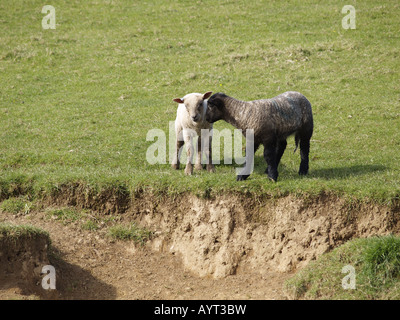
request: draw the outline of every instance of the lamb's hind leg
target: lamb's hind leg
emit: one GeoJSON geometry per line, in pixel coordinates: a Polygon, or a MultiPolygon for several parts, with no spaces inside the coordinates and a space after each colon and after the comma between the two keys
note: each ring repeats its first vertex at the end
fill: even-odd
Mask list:
{"type": "Polygon", "coordinates": [[[194,155],[193,140],[192,136],[190,133],[184,132],[184,141],[186,145],[187,153],[187,161],[185,170],[185,174],[188,175],[192,175],[193,173],[193,153],[194,155]]]}
{"type": "Polygon", "coordinates": [[[300,151],[301,161],[299,171],[299,175],[305,175],[308,173],[309,167],[309,160],[310,142],[310,138],[301,138],[300,141],[300,151]]]}
{"type": "Polygon", "coordinates": [[[212,131],[209,129],[202,129],[201,132],[201,147],[205,154],[205,160],[206,168],[208,172],[215,172],[215,170],[214,166],[212,162],[212,131]]]}
{"type": "Polygon", "coordinates": [[[172,168],[178,170],[180,166],[180,156],[182,147],[184,144],[183,138],[182,131],[178,131],[177,133],[176,142],[176,148],[174,156],[172,163],[172,168]]]}
{"type": "Polygon", "coordinates": [[[203,151],[202,147],[201,138],[199,135],[197,143],[197,158],[195,166],[196,171],[197,170],[201,170],[203,169],[202,162],[202,155],[203,151]]]}
{"type": "MultiPolygon", "coordinates": [[[[287,146],[287,141],[285,140],[280,140],[282,141],[278,141],[276,149],[276,164],[277,168],[278,168],[280,161],[282,157],[287,146]]],[[[268,173],[268,166],[265,172],[267,175],[268,173]]]]}
{"type": "Polygon", "coordinates": [[[277,162],[277,140],[264,144],[264,158],[267,163],[267,168],[265,172],[268,176],[270,180],[276,182],[278,177],[277,162]]]}
{"type": "Polygon", "coordinates": [[[215,172],[215,168],[212,162],[212,136],[210,135],[209,137],[204,140],[208,141],[208,145],[206,148],[206,152],[205,150],[207,161],[207,171],[210,172],[215,172]]]}
{"type": "Polygon", "coordinates": [[[282,140],[278,142],[277,148],[276,159],[277,166],[278,168],[281,159],[285,150],[287,145],[287,141],[286,140],[282,140]]]}
{"type": "Polygon", "coordinates": [[[177,141],[176,144],[176,153],[175,158],[176,156],[176,162],[173,163],[172,166],[174,169],[178,170],[180,166],[180,159],[181,149],[184,144],[184,141],[177,141]]]}

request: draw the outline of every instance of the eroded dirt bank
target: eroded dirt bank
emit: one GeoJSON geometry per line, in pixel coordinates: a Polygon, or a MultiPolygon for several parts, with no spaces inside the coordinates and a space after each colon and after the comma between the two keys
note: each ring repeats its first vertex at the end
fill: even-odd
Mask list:
{"type": "MultiPolygon", "coordinates": [[[[96,195],[84,194],[71,187],[70,192],[63,192],[45,200],[43,211],[18,216],[2,213],[1,220],[20,224],[29,223],[49,231],[55,253],[50,261],[58,271],[58,290],[50,297],[58,299],[281,299],[285,297],[282,288],[283,282],[294,272],[322,254],[352,238],[397,233],[400,228],[398,207],[391,208],[374,204],[355,204],[333,196],[323,195],[313,198],[299,198],[288,196],[276,199],[251,197],[240,195],[221,195],[208,200],[192,195],[182,195],[175,198],[154,196],[141,193],[132,198],[125,193],[96,195]],[[115,241],[106,237],[106,230],[83,231],[78,224],[63,225],[45,218],[44,209],[49,206],[54,207],[73,206],[92,210],[104,215],[118,217],[119,222],[135,222],[154,232],[153,239],[142,249],[129,242],[115,241]]],[[[0,297],[15,291],[12,282],[8,282],[5,290],[0,291],[0,297]]]]}
{"type": "Polygon", "coordinates": [[[174,201],[163,201],[157,202],[141,199],[144,204],[126,212],[152,230],[158,230],[158,235],[151,244],[155,250],[180,254],[182,258],[185,268],[201,276],[211,276],[219,278],[234,274],[244,268],[263,274],[270,272],[291,272],[303,267],[311,260],[352,238],[395,233],[400,229],[399,212],[387,207],[370,204],[356,204],[331,196],[323,196],[313,199],[302,199],[291,196],[275,199],[257,199],[231,195],[217,197],[213,199],[203,199],[193,196],[186,196],[174,201]]]}

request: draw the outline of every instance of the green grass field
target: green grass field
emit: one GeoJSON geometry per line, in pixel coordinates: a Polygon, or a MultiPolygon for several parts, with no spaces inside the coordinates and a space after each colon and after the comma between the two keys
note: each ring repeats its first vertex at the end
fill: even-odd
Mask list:
{"type": "Polygon", "coordinates": [[[398,300],[400,296],[400,237],[388,236],[354,239],[328,253],[323,255],[311,263],[286,282],[285,287],[291,298],[333,300],[398,300]]]}
{"type": "MultiPolygon", "coordinates": [[[[52,1],[56,14],[56,30],[43,30],[42,1],[17,1],[0,4],[0,198],[5,198],[14,190],[34,195],[41,194],[64,183],[77,182],[93,187],[122,186],[131,190],[146,188],[169,193],[188,191],[203,195],[229,190],[273,194],[317,194],[324,191],[361,199],[366,198],[388,203],[398,200],[400,193],[400,53],[400,6],[397,0],[335,1],[150,1],[52,1]],[[168,133],[168,124],[175,119],[177,105],[172,99],[193,92],[219,91],[242,100],[269,98],[289,90],[301,91],[313,105],[315,129],[311,144],[309,177],[298,177],[299,153],[293,154],[294,142],[291,138],[281,164],[278,184],[271,183],[264,174],[265,166],[261,148],[256,154],[255,171],[247,181],[236,183],[234,165],[217,165],[215,174],[203,172],[187,177],[181,171],[173,171],[168,164],[150,165],[146,160],[146,151],[153,142],[145,140],[148,130],[159,128],[168,133]],[[343,30],[341,8],[350,4],[356,8],[356,29],[343,30]]],[[[233,128],[222,122],[216,122],[215,129],[233,128]]]]}

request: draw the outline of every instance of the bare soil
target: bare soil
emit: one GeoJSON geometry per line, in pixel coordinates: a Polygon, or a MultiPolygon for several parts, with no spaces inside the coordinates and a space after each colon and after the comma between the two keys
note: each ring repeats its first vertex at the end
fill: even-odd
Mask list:
{"type": "MultiPolygon", "coordinates": [[[[300,199],[290,196],[277,199],[265,199],[226,195],[212,199],[204,199],[189,195],[173,199],[141,195],[131,199],[123,199],[118,210],[112,203],[121,203],[113,197],[106,197],[96,202],[87,197],[82,201],[70,194],[43,202],[49,206],[72,206],[100,211],[98,213],[118,217],[118,221],[129,222],[134,221],[154,232],[154,238],[143,247],[130,241],[116,241],[107,236],[105,227],[95,231],[82,230],[80,222],[65,224],[48,218],[43,210],[24,215],[1,213],[0,220],[18,224],[31,224],[49,232],[52,243],[48,258],[38,254],[36,272],[30,277],[19,271],[0,279],[0,299],[147,299],[161,299],[165,300],[186,299],[285,299],[284,281],[317,257],[352,238],[399,232],[398,209],[370,204],[352,204],[333,196],[323,196],[313,199],[300,199]],[[41,286],[41,278],[37,271],[38,267],[49,263],[56,268],[56,290],[44,290],[41,286]]],[[[26,255],[20,254],[21,259],[26,259],[26,255]]]]}
{"type": "Polygon", "coordinates": [[[15,277],[9,277],[8,281],[1,284],[0,299],[29,299],[33,298],[56,299],[206,299],[283,299],[282,284],[288,275],[273,273],[262,275],[258,273],[243,273],[226,277],[222,279],[214,279],[210,277],[200,277],[185,269],[179,256],[174,254],[154,251],[148,246],[135,245],[133,242],[115,241],[100,233],[82,230],[80,226],[75,224],[63,225],[62,223],[50,220],[42,213],[16,217],[10,214],[3,213],[1,219],[17,224],[32,224],[49,232],[52,242],[52,249],[53,253],[50,257],[50,263],[56,268],[56,292],[48,292],[41,287],[40,277],[36,277],[34,285],[18,282],[15,277]]]}

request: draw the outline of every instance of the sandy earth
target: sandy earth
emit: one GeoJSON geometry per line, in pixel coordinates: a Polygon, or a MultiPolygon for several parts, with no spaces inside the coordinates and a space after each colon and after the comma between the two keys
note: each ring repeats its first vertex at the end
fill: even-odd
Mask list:
{"type": "Polygon", "coordinates": [[[244,266],[234,274],[220,279],[214,279],[210,277],[199,277],[184,269],[181,259],[178,255],[162,252],[156,252],[148,246],[143,247],[132,242],[116,241],[106,236],[105,231],[99,230],[93,231],[82,230],[79,224],[72,224],[64,225],[60,222],[49,219],[44,213],[33,213],[29,215],[14,216],[3,212],[0,217],[0,221],[6,221],[18,224],[31,224],[49,232],[52,243],[50,262],[56,269],[56,290],[50,293],[42,288],[38,280],[34,289],[16,285],[15,280],[9,279],[6,283],[0,284],[0,299],[125,299],[129,300],[136,299],[146,300],[205,299],[286,299],[282,290],[284,281],[289,277],[289,273],[276,273],[262,274],[246,271],[244,266]]]}
{"type": "Polygon", "coordinates": [[[131,199],[127,196],[118,198],[112,193],[94,197],[86,196],[74,188],[72,194],[62,193],[62,197],[49,200],[48,206],[89,209],[94,218],[101,222],[100,229],[94,231],[82,230],[82,220],[66,224],[50,218],[46,212],[47,204],[43,203],[43,209],[26,215],[14,215],[0,211],[0,220],[18,224],[30,224],[49,232],[52,243],[47,262],[56,268],[56,290],[51,292],[41,288],[40,259],[32,258],[37,251],[46,253],[42,243],[30,248],[29,242],[15,252],[10,246],[0,249],[0,270],[7,270],[0,273],[0,299],[59,299],[194,300],[233,299],[238,300],[285,299],[284,282],[297,270],[301,269],[314,259],[353,238],[398,233],[400,229],[399,207],[389,207],[366,203],[351,206],[343,199],[324,194],[312,201],[291,196],[264,200],[228,195],[223,195],[214,199],[205,199],[189,195],[171,199],[157,198],[144,194],[131,199]],[[154,238],[144,246],[136,245],[132,242],[112,240],[107,234],[108,225],[121,222],[126,223],[134,222],[154,232],[154,238]],[[21,273],[30,282],[30,286],[21,281],[21,273]]]}

